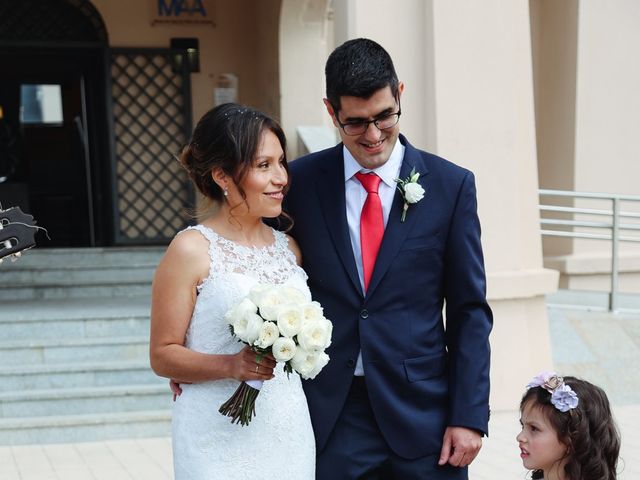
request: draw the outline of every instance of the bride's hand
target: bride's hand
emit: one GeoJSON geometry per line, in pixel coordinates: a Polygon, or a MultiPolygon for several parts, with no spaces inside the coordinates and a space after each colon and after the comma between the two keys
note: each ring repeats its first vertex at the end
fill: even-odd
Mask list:
{"type": "Polygon", "coordinates": [[[272,355],[265,355],[257,363],[257,355],[250,347],[246,346],[238,353],[230,356],[230,377],[240,381],[251,380],[259,380],[264,381],[274,378],[273,370],[276,364],[276,362],[272,355]]]}

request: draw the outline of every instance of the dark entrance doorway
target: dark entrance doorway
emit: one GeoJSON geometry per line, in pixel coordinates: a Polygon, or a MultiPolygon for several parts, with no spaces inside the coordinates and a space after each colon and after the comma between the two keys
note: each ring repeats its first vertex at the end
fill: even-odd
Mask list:
{"type": "Polygon", "coordinates": [[[38,245],[68,247],[157,244],[167,243],[188,222],[182,207],[192,203],[193,197],[187,177],[173,157],[187,140],[191,131],[191,103],[190,80],[186,50],[162,48],[109,48],[107,32],[100,14],[89,0],[0,0],[0,66],[0,104],[3,114],[0,123],[0,201],[4,208],[15,205],[34,215],[39,225],[48,229],[51,241],[38,234],[38,245]]]}
{"type": "Polygon", "coordinates": [[[106,29],[99,13],[88,0],[0,0],[0,61],[3,66],[0,78],[0,105],[2,112],[0,123],[0,201],[5,209],[16,204],[34,216],[39,225],[48,229],[51,240],[38,233],[38,245],[42,247],[69,247],[107,245],[112,242],[112,208],[110,200],[110,151],[108,84],[108,41],[106,29]]]}
{"type": "Polygon", "coordinates": [[[5,179],[0,185],[0,200],[7,206],[17,205],[34,215],[39,224],[48,229],[51,240],[44,239],[38,243],[43,246],[87,246],[96,244],[96,235],[91,160],[88,138],[85,81],[82,62],[67,55],[20,55],[5,53],[0,55],[0,63],[13,66],[0,77],[0,103],[4,111],[4,120],[14,136],[13,163],[5,166],[5,172],[0,174],[5,179]]]}

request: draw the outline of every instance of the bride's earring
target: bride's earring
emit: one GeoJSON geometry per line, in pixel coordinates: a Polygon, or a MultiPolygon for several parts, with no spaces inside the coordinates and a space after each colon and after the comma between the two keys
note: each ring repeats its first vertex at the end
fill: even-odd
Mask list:
{"type": "Polygon", "coordinates": [[[223,193],[225,197],[228,197],[228,193],[229,193],[227,188],[225,186],[223,193]]]}

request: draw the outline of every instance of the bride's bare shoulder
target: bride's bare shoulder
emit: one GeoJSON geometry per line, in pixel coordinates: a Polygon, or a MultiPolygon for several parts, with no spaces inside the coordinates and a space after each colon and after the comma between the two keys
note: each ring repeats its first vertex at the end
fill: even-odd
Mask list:
{"type": "Polygon", "coordinates": [[[193,229],[182,232],[175,236],[169,245],[164,256],[161,261],[161,265],[168,267],[173,271],[179,270],[199,278],[206,277],[209,267],[210,261],[208,252],[209,242],[199,231],[193,229]]]}
{"type": "Polygon", "coordinates": [[[184,260],[187,260],[192,257],[200,256],[204,253],[206,255],[208,251],[209,242],[197,229],[190,229],[181,232],[172,240],[167,250],[167,253],[171,252],[171,253],[180,257],[184,260]]]}

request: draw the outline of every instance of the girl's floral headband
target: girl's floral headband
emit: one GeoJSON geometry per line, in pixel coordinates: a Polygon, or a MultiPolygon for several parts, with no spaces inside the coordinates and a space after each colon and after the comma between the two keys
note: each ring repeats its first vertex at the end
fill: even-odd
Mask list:
{"type": "Polygon", "coordinates": [[[540,387],[551,393],[551,402],[555,408],[562,412],[566,412],[577,407],[579,402],[577,394],[572,390],[570,386],[565,383],[562,377],[553,372],[541,372],[527,385],[527,389],[534,387],[540,387]]]}

